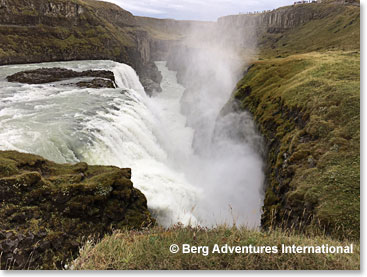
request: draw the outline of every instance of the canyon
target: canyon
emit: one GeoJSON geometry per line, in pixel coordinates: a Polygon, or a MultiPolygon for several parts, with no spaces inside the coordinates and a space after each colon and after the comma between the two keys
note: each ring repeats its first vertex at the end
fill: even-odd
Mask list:
{"type": "MultiPolygon", "coordinates": [[[[326,1],[321,4],[293,5],[262,13],[224,16],[215,22],[183,21],[135,16],[114,4],[91,0],[0,0],[0,62],[5,72],[27,77],[16,65],[27,68],[28,64],[34,72],[50,71],[51,81],[65,81],[51,77],[61,75],[56,71],[47,70],[48,62],[55,62],[60,72],[78,71],[93,72],[85,76],[107,78],[116,85],[116,75],[120,79],[121,99],[132,118],[122,124],[139,122],[139,132],[144,129],[149,141],[145,150],[149,157],[160,157],[148,166],[144,159],[131,163],[138,169],[132,187],[130,170],[107,167],[112,163],[119,167],[131,167],[121,154],[110,160],[101,156],[118,151],[114,148],[97,148],[92,156],[71,147],[71,154],[61,155],[42,152],[42,157],[17,152],[1,151],[1,208],[10,218],[1,218],[1,226],[6,231],[0,234],[2,248],[12,258],[15,245],[40,239],[39,234],[32,236],[29,232],[35,225],[20,224],[22,217],[43,223],[48,218],[47,211],[56,210],[52,217],[63,215],[61,227],[71,229],[88,224],[90,217],[79,216],[76,223],[60,211],[68,206],[74,207],[76,212],[92,209],[104,223],[83,235],[111,233],[111,224],[124,228],[135,228],[155,223],[153,217],[162,225],[169,226],[175,217],[186,224],[199,222],[210,227],[214,221],[210,218],[219,205],[208,200],[221,196],[238,204],[236,213],[248,215],[247,206],[238,203],[246,202],[255,207],[248,219],[239,219],[239,225],[249,223],[263,230],[295,228],[298,232],[329,235],[334,238],[359,240],[359,50],[360,20],[359,1],[326,1]],[[90,188],[106,174],[113,179],[105,184],[109,192],[96,202],[81,188],[86,182],[90,188]],[[29,182],[19,208],[6,197],[9,183],[16,184],[20,180],[29,182]],[[172,194],[169,204],[161,206],[167,199],[157,198],[150,181],[159,187],[159,179],[172,194]],[[36,208],[29,187],[35,187],[47,200],[48,206],[36,208]],[[213,184],[213,188],[205,188],[206,195],[193,209],[197,194],[195,182],[213,184]],[[71,199],[58,201],[60,184],[72,193],[71,199]],[[91,207],[76,205],[74,192],[83,196],[91,207]],[[169,156],[185,161],[190,150],[196,154],[196,159],[180,164],[169,156]],[[166,119],[160,129],[155,127],[156,114],[166,119]],[[113,207],[124,211],[125,218],[115,218],[113,207]],[[165,146],[174,140],[178,145],[162,149],[156,145],[157,140],[165,146]],[[99,167],[76,162],[88,158],[94,164],[105,164],[99,167]],[[44,184],[52,186],[51,195],[39,189],[44,184]],[[143,112],[142,123],[135,118],[136,111],[143,112]],[[175,195],[171,185],[176,182],[180,194],[175,195]],[[173,169],[186,173],[185,178],[178,177],[173,169]],[[57,165],[43,158],[63,163],[76,165],[57,165]],[[12,230],[17,223],[21,239],[12,230]],[[107,201],[109,210],[100,206],[102,200],[107,201]],[[166,129],[177,131],[177,136],[166,133],[166,129]],[[123,184],[119,185],[115,175],[122,176],[123,184]],[[163,164],[168,161],[172,164],[169,170],[163,164]],[[240,187],[241,183],[252,184],[245,188],[240,187]],[[116,198],[123,201],[116,207],[116,198]],[[164,108],[159,112],[151,106],[164,108]],[[112,61],[130,66],[116,65],[112,61]],[[94,76],[93,71],[104,76],[94,76]],[[103,73],[100,68],[111,70],[103,73]],[[181,208],[173,209],[175,203],[181,208]]],[[[42,241],[55,244],[54,253],[45,254],[37,248],[27,247],[17,266],[21,268],[27,266],[26,256],[32,251],[39,253],[34,267],[61,268],[66,258],[64,251],[76,252],[81,243],[75,233],[62,239],[68,241],[65,249],[56,245],[54,234],[42,232],[42,241]],[[69,242],[77,237],[79,244],[69,242]]],[[[105,124],[125,109],[116,104],[102,107],[111,113],[111,118],[103,118],[105,124]]],[[[77,79],[82,89],[113,86],[77,79]]],[[[113,125],[113,131],[105,136],[115,138],[119,146],[124,146],[123,141],[116,137],[120,125],[113,125]]],[[[107,88],[106,95],[95,96],[93,91],[87,91],[95,102],[103,101],[97,97],[112,97],[107,88]]],[[[92,124],[95,138],[107,130],[92,124]]],[[[134,132],[131,145],[143,139],[134,132]]],[[[130,132],[123,130],[123,135],[130,138],[130,132]]],[[[28,88],[24,85],[19,92],[24,93],[28,88]]],[[[52,87],[42,87],[45,91],[52,91],[52,87]]],[[[20,197],[17,189],[12,196],[20,197]]]]}

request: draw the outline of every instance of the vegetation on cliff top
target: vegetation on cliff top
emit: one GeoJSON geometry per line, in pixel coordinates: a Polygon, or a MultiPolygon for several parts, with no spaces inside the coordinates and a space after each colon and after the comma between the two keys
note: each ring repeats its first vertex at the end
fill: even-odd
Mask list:
{"type": "Polygon", "coordinates": [[[353,242],[347,241],[337,241],[321,236],[308,236],[277,231],[267,232],[252,231],[245,228],[238,229],[234,227],[220,226],[213,229],[195,228],[177,226],[169,229],[156,227],[140,231],[118,231],[95,244],[91,241],[87,242],[81,250],[78,258],[69,265],[71,269],[82,270],[198,270],[283,270],[315,270],[319,269],[340,270],[346,269],[351,270],[359,270],[359,262],[360,250],[359,245],[353,245],[353,254],[291,254],[281,253],[281,245],[292,246],[320,246],[328,244],[330,246],[347,246],[353,242]],[[209,246],[210,252],[216,243],[221,247],[225,245],[232,246],[276,246],[280,252],[273,254],[245,254],[227,254],[209,253],[206,257],[201,253],[185,254],[180,251],[176,254],[170,253],[170,244],[176,244],[181,248],[182,244],[188,244],[192,246],[209,246]]]}
{"type": "Polygon", "coordinates": [[[52,269],[61,268],[65,262],[73,257],[87,237],[100,237],[114,229],[135,228],[143,227],[153,223],[148,210],[145,196],[132,186],[130,169],[122,169],[110,166],[89,166],[85,163],[79,163],[74,165],[58,164],[48,161],[39,156],[11,151],[0,151],[0,269],[52,269]]]}
{"type": "Polygon", "coordinates": [[[360,113],[359,52],[336,52],[320,53],[314,52],[278,59],[270,59],[256,62],[239,83],[235,96],[244,109],[250,110],[269,144],[268,164],[269,168],[269,181],[264,204],[263,227],[269,227],[272,223],[289,226],[303,222],[306,229],[319,226],[335,238],[359,238],[360,210],[360,113]]]}
{"type": "Polygon", "coordinates": [[[284,30],[280,29],[275,31],[271,28],[265,32],[261,33],[258,39],[259,53],[260,58],[283,57],[294,54],[318,51],[322,52],[327,51],[341,50],[343,51],[358,50],[360,46],[360,10],[359,6],[334,4],[311,4],[298,7],[303,13],[307,13],[315,18],[293,28],[284,30]]]}

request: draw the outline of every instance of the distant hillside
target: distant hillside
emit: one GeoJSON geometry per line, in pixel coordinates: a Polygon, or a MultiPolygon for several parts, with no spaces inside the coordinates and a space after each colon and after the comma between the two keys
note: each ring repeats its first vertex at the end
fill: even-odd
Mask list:
{"type": "Polygon", "coordinates": [[[139,17],[135,17],[137,23],[145,29],[149,31],[152,37],[163,40],[177,40],[182,39],[191,31],[197,28],[203,28],[214,25],[216,23],[214,22],[197,21],[183,20],[165,19],[161,19],[146,17],[141,17],[137,16],[139,17]]]}
{"type": "Polygon", "coordinates": [[[356,50],[360,48],[360,9],[357,0],[347,4],[341,4],[337,1],[324,1],[328,3],[321,4],[313,3],[282,7],[273,11],[259,14],[237,15],[223,17],[218,19],[218,24],[224,27],[233,26],[233,30],[241,30],[244,26],[253,25],[256,27],[256,34],[257,45],[260,51],[259,54],[261,58],[269,57],[282,56],[298,53],[304,53],[312,51],[345,50],[356,50]]]}

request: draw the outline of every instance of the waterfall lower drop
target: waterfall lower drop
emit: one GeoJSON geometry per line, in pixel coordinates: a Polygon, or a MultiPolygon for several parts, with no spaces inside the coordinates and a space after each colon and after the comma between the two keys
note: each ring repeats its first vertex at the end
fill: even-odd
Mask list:
{"type": "Polygon", "coordinates": [[[194,150],[193,145],[196,130],[187,126],[187,119],[181,112],[181,100],[185,89],[177,83],[176,73],[167,69],[165,62],[156,62],[163,76],[162,85],[163,91],[150,98],[145,93],[134,70],[127,65],[109,61],[75,61],[37,64],[4,66],[0,67],[0,150],[14,150],[38,154],[48,159],[61,163],[85,161],[90,164],[111,165],[132,168],[132,178],[134,185],[146,195],[149,207],[160,224],[168,226],[178,223],[209,226],[225,223],[232,224],[234,219],[238,224],[256,227],[260,224],[263,176],[261,159],[254,146],[254,141],[258,138],[250,116],[246,113],[228,115],[218,119],[211,142],[205,155],[194,150]],[[5,77],[19,71],[39,68],[42,67],[61,67],[77,70],[100,69],[110,70],[114,72],[118,89],[106,89],[76,88],[64,82],[56,82],[51,84],[33,85],[6,82],[5,77]]]}

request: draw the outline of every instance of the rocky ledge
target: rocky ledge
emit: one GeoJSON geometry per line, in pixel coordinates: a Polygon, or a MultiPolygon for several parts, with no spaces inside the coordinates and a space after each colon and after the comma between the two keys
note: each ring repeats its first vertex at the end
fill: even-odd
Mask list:
{"type": "Polygon", "coordinates": [[[19,72],[7,77],[8,82],[17,82],[31,84],[41,84],[54,82],[66,80],[74,78],[87,77],[97,77],[89,81],[82,81],[75,84],[80,87],[97,88],[116,88],[115,81],[113,72],[105,70],[89,70],[80,72],[68,69],[60,68],[41,68],[39,69],[24,71],[19,72]]]}
{"type": "Polygon", "coordinates": [[[90,81],[81,81],[76,83],[76,86],[83,88],[114,88],[116,87],[114,82],[108,79],[99,78],[95,78],[90,81]]]}
{"type": "Polygon", "coordinates": [[[83,242],[90,237],[99,238],[115,229],[132,229],[141,228],[154,223],[147,208],[147,200],[141,192],[132,186],[130,169],[122,169],[110,166],[89,166],[85,163],[79,163],[74,165],[53,163],[39,156],[11,151],[0,151],[0,245],[1,269],[51,269],[62,268],[78,251],[83,242]]]}
{"type": "Polygon", "coordinates": [[[162,75],[154,63],[150,63],[145,66],[143,70],[140,71],[139,77],[140,81],[143,86],[146,93],[150,96],[155,92],[162,92],[161,83],[162,79],[162,75]]]}

